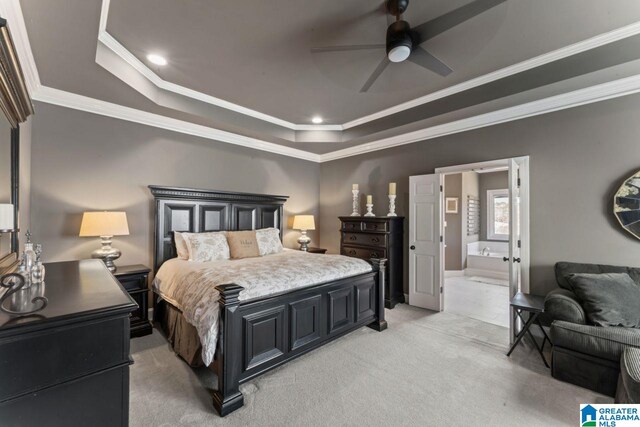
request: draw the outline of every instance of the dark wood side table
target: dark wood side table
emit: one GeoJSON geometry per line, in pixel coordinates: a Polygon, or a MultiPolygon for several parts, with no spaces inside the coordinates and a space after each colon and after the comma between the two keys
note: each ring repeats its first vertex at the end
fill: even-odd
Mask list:
{"type": "Polygon", "coordinates": [[[148,317],[148,278],[150,269],[143,265],[138,264],[136,265],[118,266],[117,270],[113,274],[133,299],[138,305],[138,309],[132,312],[130,327],[131,337],[137,337],[151,334],[153,330],[152,325],[148,317]]]}
{"type": "Polygon", "coordinates": [[[323,248],[312,247],[308,247],[308,248],[307,252],[312,253],[325,254],[327,251],[327,249],[323,248]]]}
{"type": "Polygon", "coordinates": [[[520,342],[527,333],[538,351],[546,367],[550,368],[543,353],[544,346],[547,340],[550,341],[538,318],[540,314],[544,312],[544,297],[527,294],[519,292],[510,300],[510,305],[523,323],[522,329],[517,334],[514,342],[506,355],[509,356],[520,342]],[[538,325],[544,336],[543,341],[540,347],[530,330],[530,328],[534,323],[538,325]],[[523,316],[523,312],[527,312],[529,317],[525,320],[523,316]]]}

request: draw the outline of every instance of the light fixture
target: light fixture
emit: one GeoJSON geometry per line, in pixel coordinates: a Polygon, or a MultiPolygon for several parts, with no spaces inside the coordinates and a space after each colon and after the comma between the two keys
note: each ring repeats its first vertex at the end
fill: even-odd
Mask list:
{"type": "Polygon", "coordinates": [[[312,119],[312,123],[316,124],[320,124],[324,122],[323,121],[322,117],[318,116],[314,116],[312,119]]]}
{"type": "Polygon", "coordinates": [[[295,215],[293,220],[292,229],[301,231],[301,235],[298,240],[300,247],[300,251],[308,251],[308,245],[311,240],[309,236],[307,236],[307,230],[315,230],[315,223],[313,215],[295,215]]]}
{"type": "Polygon", "coordinates": [[[108,212],[84,212],[81,225],[79,236],[84,237],[95,237],[100,236],[102,247],[92,252],[92,258],[102,259],[111,272],[115,272],[117,268],[113,262],[121,256],[121,251],[111,246],[113,236],[118,236],[129,235],[129,231],[128,224],[125,212],[108,212]]]}
{"type": "Polygon", "coordinates": [[[156,65],[162,66],[167,65],[167,61],[164,57],[157,54],[147,54],[147,59],[152,63],[156,65]]]}
{"type": "Polygon", "coordinates": [[[406,21],[398,20],[390,25],[387,30],[386,42],[388,59],[392,62],[401,62],[407,59],[410,55],[413,44],[409,25],[406,21]]]}

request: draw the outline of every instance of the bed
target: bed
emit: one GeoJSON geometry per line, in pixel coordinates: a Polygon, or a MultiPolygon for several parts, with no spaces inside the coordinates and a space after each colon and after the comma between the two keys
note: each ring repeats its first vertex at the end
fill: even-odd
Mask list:
{"type": "Polygon", "coordinates": [[[239,385],[363,326],[368,326],[378,331],[386,330],[387,324],[384,318],[384,285],[385,259],[370,259],[365,269],[360,262],[337,255],[306,254],[287,250],[278,255],[268,255],[256,260],[263,270],[279,265],[299,265],[300,277],[293,276],[290,271],[274,275],[275,284],[267,291],[256,291],[253,286],[240,286],[236,282],[252,284],[253,277],[242,275],[239,261],[250,264],[254,261],[235,260],[213,263],[209,266],[180,264],[177,260],[173,231],[195,232],[248,230],[272,227],[279,229],[281,238],[283,231],[283,206],[288,197],[280,196],[156,186],[149,186],[155,200],[155,234],[154,269],[156,273],[167,262],[160,275],[166,283],[154,285],[154,320],[160,323],[170,339],[175,351],[191,364],[203,363],[216,371],[219,385],[213,396],[213,406],[222,417],[243,406],[243,398],[239,385]],[[201,281],[207,277],[215,290],[214,298],[207,302],[203,298],[178,301],[170,290],[174,275],[180,286],[193,283],[203,290],[201,281]],[[215,331],[214,350],[210,339],[202,333],[202,324],[194,321],[194,313],[209,309],[210,318],[217,319],[217,325],[205,324],[215,331]],[[194,304],[196,300],[203,306],[197,309],[180,304],[194,304]],[[340,269],[348,269],[348,273],[340,274],[340,269]]]}

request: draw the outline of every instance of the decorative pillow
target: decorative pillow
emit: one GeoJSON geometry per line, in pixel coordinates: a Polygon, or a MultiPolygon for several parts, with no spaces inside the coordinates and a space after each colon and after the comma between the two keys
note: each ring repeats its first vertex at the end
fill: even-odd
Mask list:
{"type": "Polygon", "coordinates": [[[568,276],[568,280],[572,286],[575,293],[581,301],[590,322],[599,326],[618,326],[640,328],[640,288],[627,273],[614,273],[592,274],[573,274],[568,276]]]}
{"type": "Polygon", "coordinates": [[[231,258],[237,259],[241,258],[256,257],[260,256],[260,254],[256,237],[256,231],[251,230],[247,231],[227,232],[227,239],[230,252],[231,258]]]}
{"type": "Polygon", "coordinates": [[[256,231],[256,237],[260,256],[263,256],[276,253],[283,251],[283,247],[282,243],[280,239],[280,231],[275,228],[264,228],[256,231]]]}
{"type": "Polygon", "coordinates": [[[181,259],[189,259],[189,254],[187,242],[185,241],[184,234],[187,233],[178,232],[174,232],[174,239],[177,253],[177,257],[181,259]]]}
{"type": "Polygon", "coordinates": [[[224,232],[210,232],[206,233],[184,233],[183,236],[187,242],[188,240],[189,260],[192,261],[204,262],[218,260],[226,260],[230,258],[230,252],[226,237],[224,232]]]}

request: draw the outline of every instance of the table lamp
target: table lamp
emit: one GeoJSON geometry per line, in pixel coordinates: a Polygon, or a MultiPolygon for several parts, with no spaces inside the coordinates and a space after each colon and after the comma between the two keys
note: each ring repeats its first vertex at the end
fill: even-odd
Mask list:
{"type": "Polygon", "coordinates": [[[292,229],[301,231],[301,235],[297,240],[300,245],[300,250],[304,251],[308,251],[308,245],[311,241],[310,237],[307,236],[307,230],[315,230],[315,224],[313,215],[296,215],[294,217],[292,229]]]}
{"type": "Polygon", "coordinates": [[[102,259],[111,273],[115,272],[117,268],[113,262],[121,256],[121,251],[111,246],[113,236],[129,235],[129,229],[125,212],[105,212],[85,212],[83,215],[79,236],[84,237],[100,237],[102,247],[92,252],[92,258],[102,259]]]}
{"type": "Polygon", "coordinates": [[[14,204],[0,204],[0,233],[14,231],[14,204]]]}

